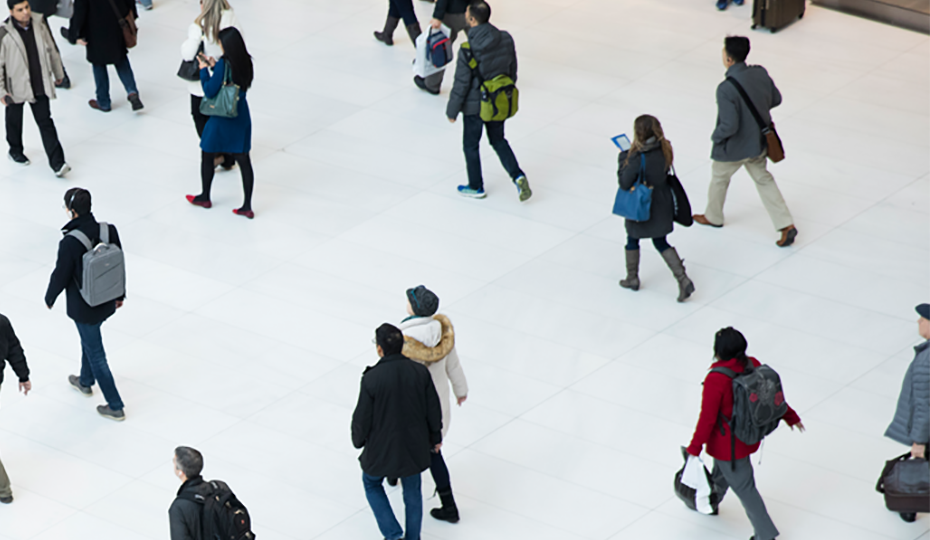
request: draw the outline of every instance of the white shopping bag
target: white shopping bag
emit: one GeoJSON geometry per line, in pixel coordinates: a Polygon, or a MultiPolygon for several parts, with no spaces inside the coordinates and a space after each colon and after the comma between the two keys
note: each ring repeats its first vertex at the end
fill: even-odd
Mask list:
{"type": "Polygon", "coordinates": [[[57,6],[57,10],[55,15],[68,19],[72,18],[73,12],[73,0],[60,0],[57,6]]]}
{"type": "Polygon", "coordinates": [[[430,34],[441,31],[447,36],[452,36],[451,29],[447,26],[443,24],[439,30],[435,30],[430,26],[427,27],[427,31],[420,34],[416,40],[416,55],[413,67],[414,75],[424,78],[436,73],[444,70],[446,66],[440,67],[436,67],[427,57],[427,43],[430,34]]]}
{"type": "Polygon", "coordinates": [[[705,467],[703,460],[698,456],[688,455],[687,460],[682,473],[681,483],[695,490],[695,508],[698,512],[708,515],[714,514],[716,510],[713,506],[711,502],[712,487],[708,478],[709,475],[705,467]]]}

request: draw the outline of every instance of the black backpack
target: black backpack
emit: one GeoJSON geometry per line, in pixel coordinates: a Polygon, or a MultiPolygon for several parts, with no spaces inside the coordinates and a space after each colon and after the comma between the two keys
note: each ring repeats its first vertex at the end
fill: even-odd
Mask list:
{"type": "Polygon", "coordinates": [[[203,540],[253,540],[257,536],[251,531],[250,517],[246,508],[237,498],[225,482],[214,480],[202,484],[196,494],[185,494],[185,498],[203,505],[201,522],[203,531],[203,540]]]}

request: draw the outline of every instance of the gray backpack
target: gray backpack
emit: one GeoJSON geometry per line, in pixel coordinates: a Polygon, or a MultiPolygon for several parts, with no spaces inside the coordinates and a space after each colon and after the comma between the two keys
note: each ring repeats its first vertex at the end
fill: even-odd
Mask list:
{"type": "Polygon", "coordinates": [[[100,221],[100,243],[95,246],[87,236],[79,230],[72,230],[67,235],[75,238],[81,242],[87,250],[82,259],[83,275],[83,282],[78,284],[81,295],[88,305],[95,307],[124,296],[125,292],[125,274],[124,255],[119,247],[109,243],[109,224],[100,221]]]}

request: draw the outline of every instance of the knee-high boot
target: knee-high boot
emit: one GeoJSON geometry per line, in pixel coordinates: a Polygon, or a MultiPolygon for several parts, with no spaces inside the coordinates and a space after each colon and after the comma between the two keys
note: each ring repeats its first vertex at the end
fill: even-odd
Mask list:
{"type": "Polygon", "coordinates": [[[695,290],[694,284],[686,274],[682,259],[679,257],[675,248],[669,248],[662,252],[662,257],[672,272],[679,285],[679,295],[676,301],[682,302],[688,298],[695,290]]]}
{"type": "Polygon", "coordinates": [[[439,491],[438,493],[442,505],[441,508],[435,508],[430,511],[430,515],[436,519],[450,522],[451,523],[456,523],[460,520],[459,515],[453,496],[452,489],[439,491]]]}
{"type": "Polygon", "coordinates": [[[400,21],[399,18],[388,16],[386,20],[384,28],[382,32],[375,31],[374,36],[377,40],[382,42],[389,46],[393,45],[393,34],[400,21]]]}
{"type": "Polygon", "coordinates": [[[639,248],[634,250],[625,250],[627,277],[619,282],[620,286],[624,288],[630,289],[635,291],[639,289],[640,285],[640,281],[638,277],[638,271],[640,260],[640,252],[639,248]]]}
{"type": "Polygon", "coordinates": [[[414,23],[406,26],[406,29],[409,36],[414,47],[416,47],[416,40],[418,36],[422,33],[421,28],[418,22],[414,23]]]}

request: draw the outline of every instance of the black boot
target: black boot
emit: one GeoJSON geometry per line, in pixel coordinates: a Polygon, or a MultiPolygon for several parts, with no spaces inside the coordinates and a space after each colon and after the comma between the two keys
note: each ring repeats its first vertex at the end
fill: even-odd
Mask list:
{"type": "Polygon", "coordinates": [[[430,511],[430,515],[436,519],[446,521],[452,523],[457,523],[459,520],[459,515],[453,496],[451,489],[447,491],[440,491],[439,495],[442,506],[439,508],[435,508],[430,511]]]}
{"type": "Polygon", "coordinates": [[[416,40],[418,36],[422,33],[419,23],[416,22],[405,27],[409,36],[414,47],[416,47],[416,40]]]}
{"type": "Polygon", "coordinates": [[[393,34],[401,19],[388,16],[385,23],[385,26],[382,32],[374,31],[374,37],[379,41],[380,41],[389,46],[393,45],[393,34]]]}

